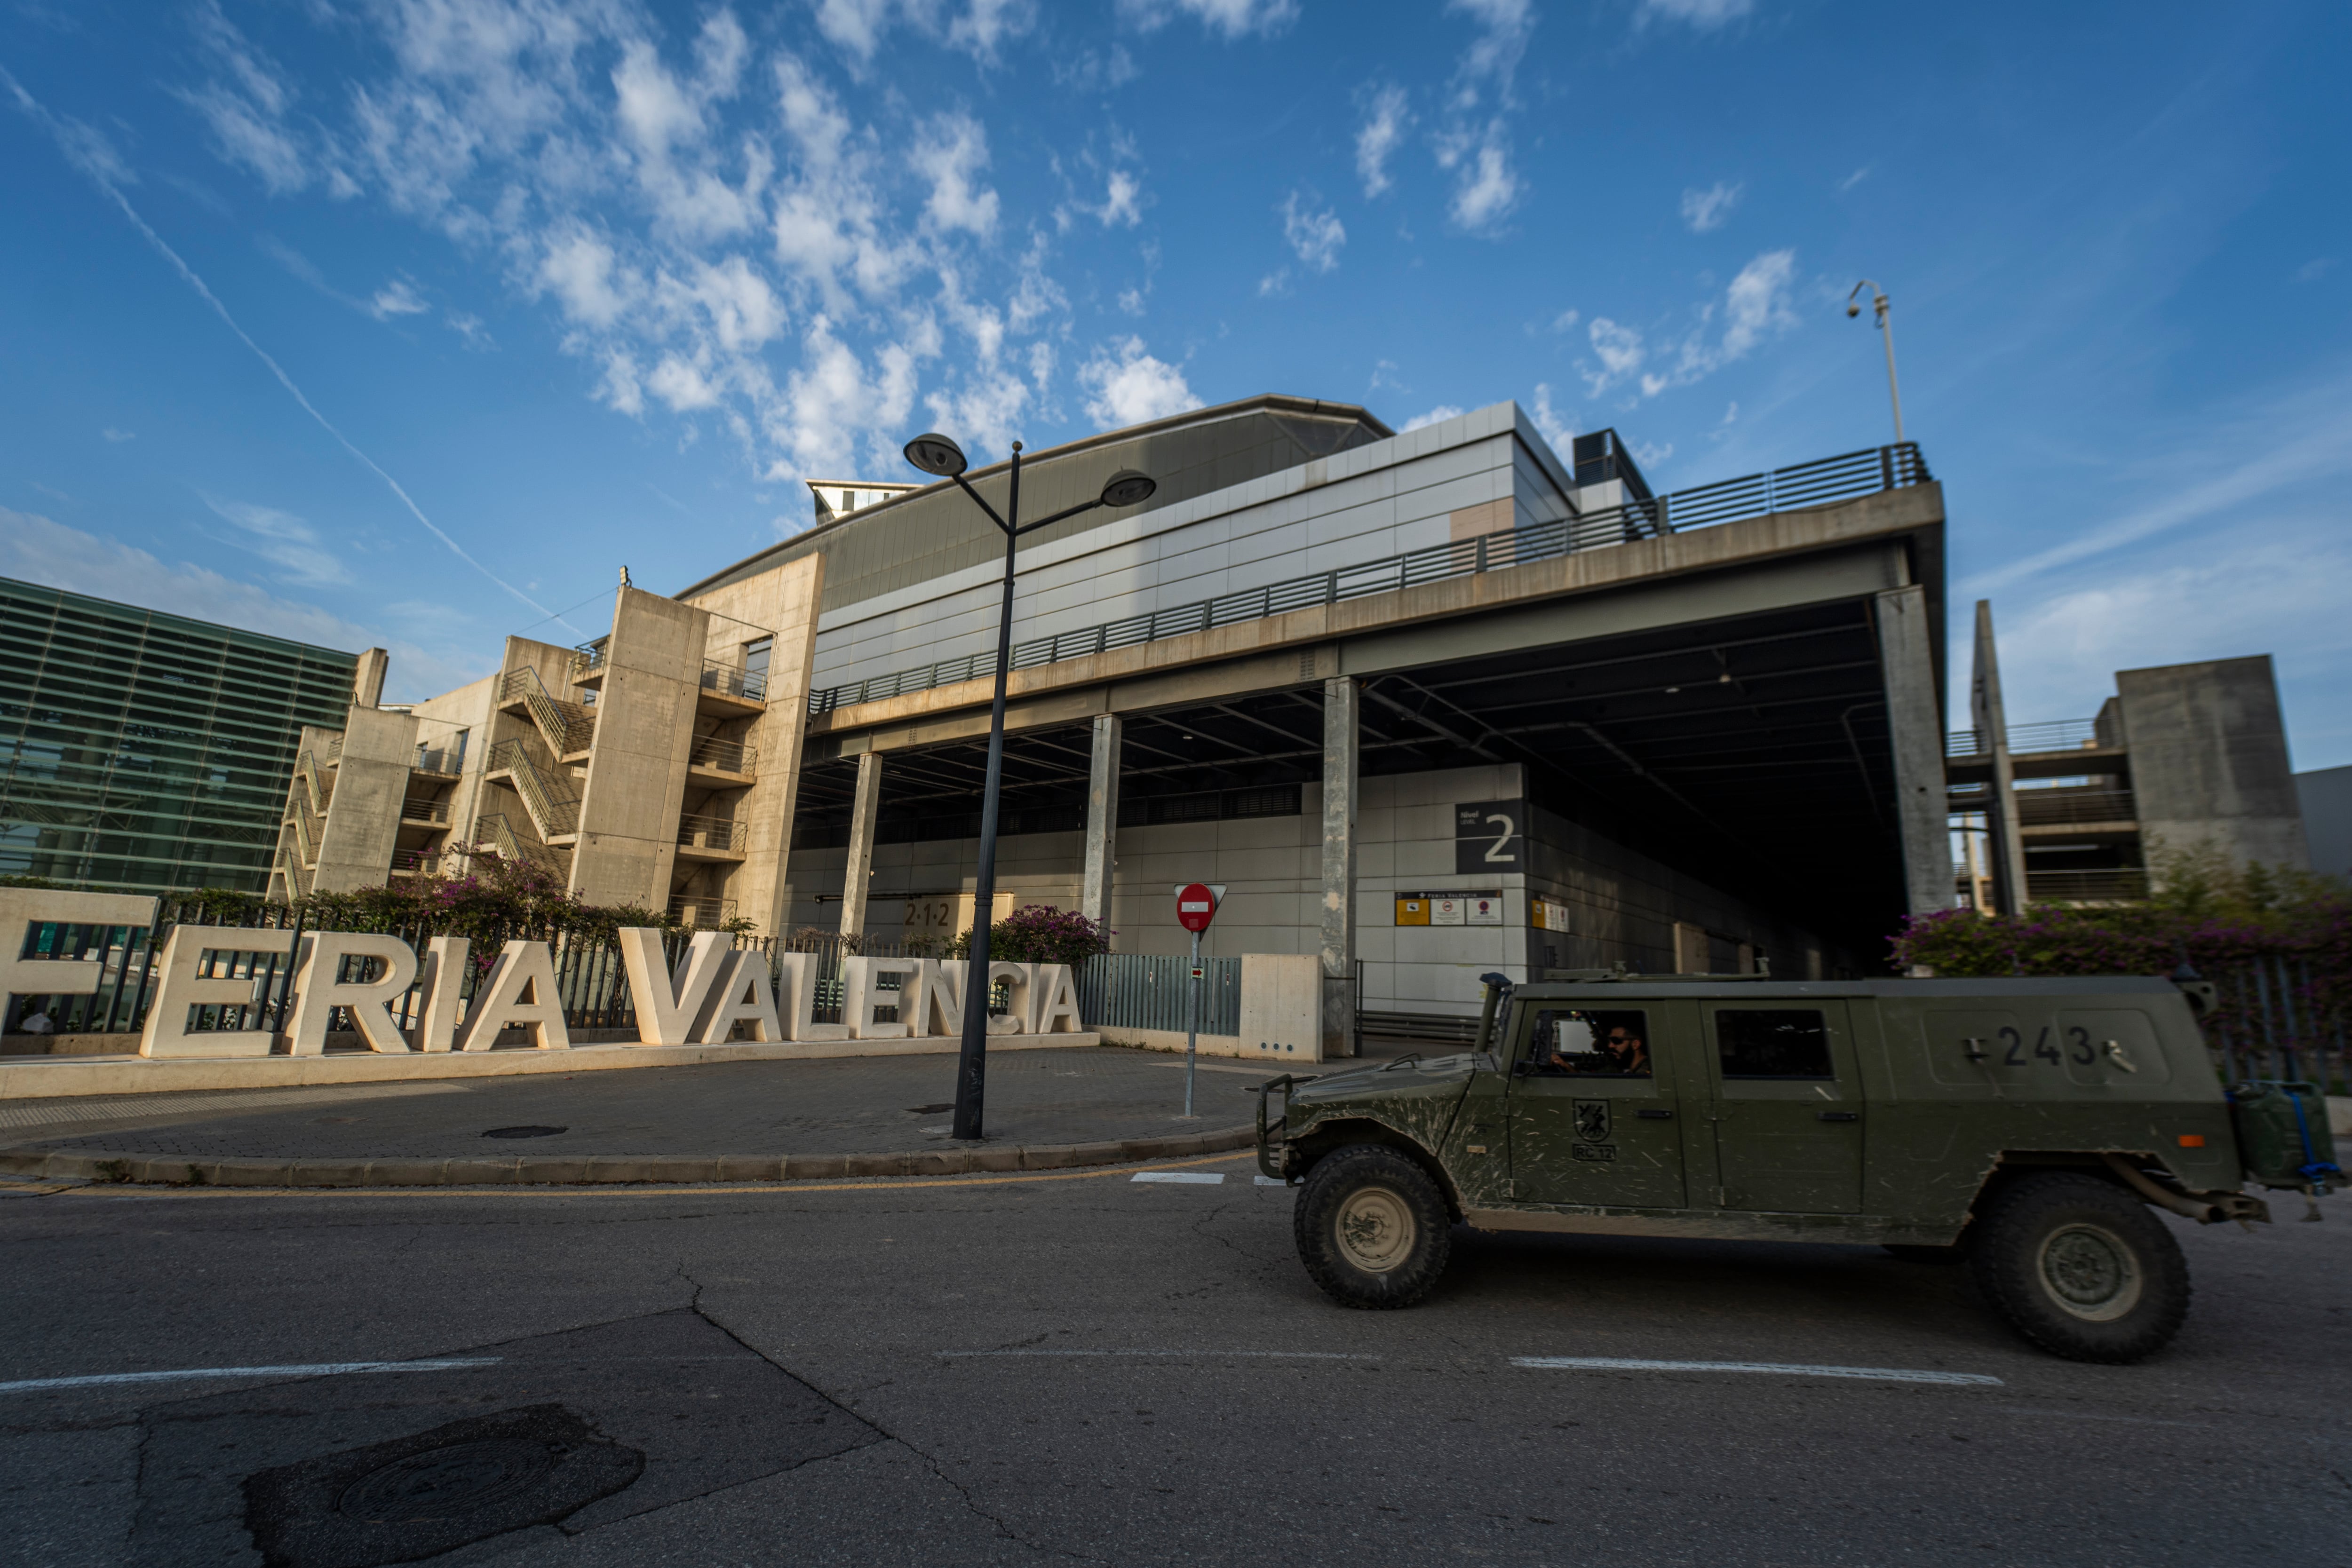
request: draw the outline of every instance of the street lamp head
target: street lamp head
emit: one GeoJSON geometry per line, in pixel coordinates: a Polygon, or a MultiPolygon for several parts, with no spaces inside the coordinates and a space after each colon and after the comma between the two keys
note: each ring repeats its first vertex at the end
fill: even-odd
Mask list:
{"type": "Polygon", "coordinates": [[[907,460],[919,470],[940,477],[952,478],[964,473],[968,466],[967,458],[960,447],[948,436],[935,433],[929,433],[918,436],[907,443],[903,450],[907,460]]]}
{"type": "Polygon", "coordinates": [[[1850,300],[1846,308],[1845,312],[1849,319],[1858,318],[1861,308],[1859,305],[1850,300]]]}
{"type": "Polygon", "coordinates": [[[1153,478],[1139,471],[1124,469],[1113,474],[1107,481],[1101,493],[1101,504],[1108,507],[1123,507],[1139,505],[1156,492],[1157,485],[1153,478]]]}

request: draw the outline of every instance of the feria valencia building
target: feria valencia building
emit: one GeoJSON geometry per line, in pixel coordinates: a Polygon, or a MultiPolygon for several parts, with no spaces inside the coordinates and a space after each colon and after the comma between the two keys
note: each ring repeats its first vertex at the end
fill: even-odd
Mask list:
{"type": "MultiPolygon", "coordinates": [[[[1874,967],[1900,915],[1952,904],[1945,773],[1943,498],[1915,446],[1874,447],[1672,495],[1654,494],[1611,431],[1557,453],[1509,402],[1400,434],[1351,404],[1266,395],[1084,439],[1024,459],[1022,514],[1038,517],[1095,497],[1114,470],[1138,468],[1158,482],[1142,507],[1084,512],[1022,541],[1005,758],[999,907],[1047,903],[1108,922],[1118,951],[1181,951],[1171,887],[1196,880],[1226,887],[1211,951],[1321,955],[1327,985],[1368,1011],[1440,1017],[1474,1009],[1477,974],[1604,966],[1815,976],[1874,967]]],[[[270,887],[277,896],[433,873],[481,848],[543,864],[591,902],[662,908],[706,925],[738,917],[766,936],[808,928],[887,938],[951,935],[970,923],[1001,583],[1002,535],[951,483],[817,483],[814,527],[734,564],[668,560],[637,573],[674,591],[620,585],[608,633],[577,647],[509,637],[497,675],[407,707],[381,707],[382,654],[366,655],[341,729],[304,729],[270,887]]],[[[968,476],[1001,511],[1009,477],[1001,465],[968,476]]]]}

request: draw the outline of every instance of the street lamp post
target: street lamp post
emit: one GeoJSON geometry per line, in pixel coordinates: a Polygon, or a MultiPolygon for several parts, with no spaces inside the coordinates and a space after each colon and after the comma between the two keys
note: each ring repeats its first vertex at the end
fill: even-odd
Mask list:
{"type": "Polygon", "coordinates": [[[964,478],[969,461],[950,438],[932,432],[906,443],[905,456],[919,470],[954,481],[1005,535],[1005,553],[995,675],[975,887],[974,919],[966,973],[961,1040],[951,1136],[961,1141],[982,1137],[991,934],[1013,601],[1016,542],[1019,537],[1099,507],[1118,508],[1139,504],[1154,492],[1157,482],[1140,472],[1121,469],[1108,477],[1098,497],[1024,525],[1018,521],[1022,443],[1013,443],[1006,517],[1001,516],[964,478]]]}
{"type": "Polygon", "coordinates": [[[1886,357],[1896,444],[1903,444],[1905,438],[1895,356],[1892,341],[1889,298],[1874,281],[1864,279],[1851,291],[1846,310],[1849,319],[1858,318],[1861,308],[1854,299],[1865,287],[1872,291],[1875,323],[1883,337],[1886,357]]]}

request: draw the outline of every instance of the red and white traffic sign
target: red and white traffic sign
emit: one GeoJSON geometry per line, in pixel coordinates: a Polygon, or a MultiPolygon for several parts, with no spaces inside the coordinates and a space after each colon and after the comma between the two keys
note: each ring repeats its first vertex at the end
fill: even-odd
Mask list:
{"type": "Polygon", "coordinates": [[[1213,919],[1217,904],[1215,896],[1207,885],[1195,883],[1187,885],[1177,893],[1177,917],[1182,928],[1196,934],[1205,932],[1213,919]]]}

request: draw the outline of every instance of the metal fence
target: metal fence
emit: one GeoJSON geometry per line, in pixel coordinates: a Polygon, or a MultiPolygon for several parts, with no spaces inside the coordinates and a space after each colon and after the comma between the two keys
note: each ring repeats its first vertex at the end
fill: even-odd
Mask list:
{"type": "MultiPolygon", "coordinates": [[[[2011,753],[2033,753],[2082,749],[2094,746],[2097,738],[2095,719],[2081,718],[2010,725],[2006,730],[2007,746],[2011,753]]],[[[1947,732],[1947,755],[1955,758],[1974,757],[1985,749],[1979,732],[1970,729],[1947,732]]]]}
{"type": "MultiPolygon", "coordinates": [[[[1915,443],[1863,451],[1625,504],[1559,520],[1454,541],[1018,644],[1012,651],[1012,668],[1027,668],[1369,595],[1614,545],[1923,483],[1930,477],[1915,443]]],[[[812,714],[993,674],[996,656],[990,652],[811,692],[812,714]]]]}
{"type": "Polygon", "coordinates": [[[2352,1072],[2347,1062],[2346,976],[2332,976],[2305,958],[2273,956],[2206,971],[2205,977],[2216,984],[2221,1004],[2205,1028],[2225,1081],[2265,1079],[2315,1082],[2328,1092],[2344,1092],[2352,1072]]]}
{"type": "MultiPolygon", "coordinates": [[[[1183,956],[1116,954],[1096,956],[1078,974],[1081,1017],[1088,1030],[1125,1028],[1183,1032],[1187,1028],[1190,959],[1183,956]]],[[[1199,1033],[1236,1037],[1240,1030],[1241,958],[1203,958],[1199,1033]]]]}

